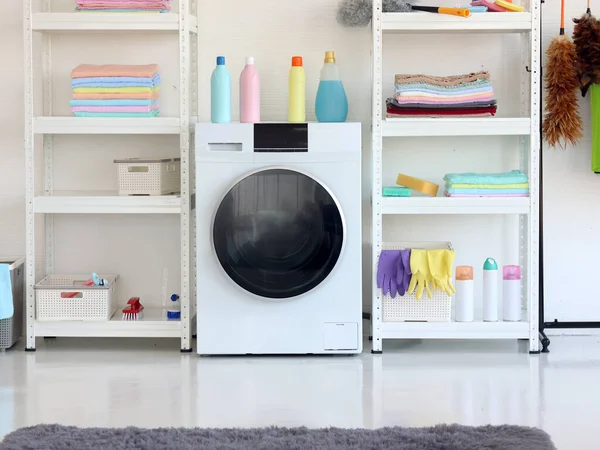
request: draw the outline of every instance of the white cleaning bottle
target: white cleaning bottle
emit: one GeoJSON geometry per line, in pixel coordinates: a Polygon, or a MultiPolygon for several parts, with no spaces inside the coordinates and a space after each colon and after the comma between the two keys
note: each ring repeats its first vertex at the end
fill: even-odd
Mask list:
{"type": "Polygon", "coordinates": [[[474,318],[474,291],[473,268],[472,266],[458,266],[456,269],[456,274],[455,287],[456,291],[455,300],[455,322],[473,322],[474,318]]]}
{"type": "Polygon", "coordinates": [[[522,321],[521,302],[521,268],[517,265],[508,265],[503,267],[503,321],[522,321]]]}
{"type": "Polygon", "coordinates": [[[498,321],[498,289],[499,285],[498,280],[499,273],[498,270],[498,266],[496,262],[493,258],[487,258],[484,264],[483,271],[483,321],[492,322],[498,321]]]}

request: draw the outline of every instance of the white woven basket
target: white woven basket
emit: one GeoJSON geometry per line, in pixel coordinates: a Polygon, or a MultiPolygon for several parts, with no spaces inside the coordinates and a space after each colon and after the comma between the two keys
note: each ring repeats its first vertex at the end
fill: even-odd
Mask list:
{"type": "Polygon", "coordinates": [[[90,277],[89,275],[49,275],[43,279],[35,286],[36,304],[36,316],[38,321],[109,321],[116,309],[116,299],[115,291],[118,275],[106,275],[100,276],[109,281],[109,286],[81,286],[90,277]]]}
{"type": "MultiPolygon", "coordinates": [[[[450,322],[452,310],[452,298],[442,291],[437,289],[432,291],[432,298],[430,299],[425,290],[421,299],[417,300],[415,294],[406,294],[403,296],[397,296],[393,299],[389,294],[382,295],[383,321],[388,322],[406,322],[410,321],[421,322],[450,322]]],[[[382,246],[383,250],[399,250],[413,248],[429,250],[440,249],[448,249],[452,250],[452,246],[450,242],[384,242],[382,246]]]]}
{"type": "Polygon", "coordinates": [[[118,187],[119,195],[162,195],[175,194],[180,192],[180,158],[163,158],[151,159],[129,158],[130,159],[113,160],[117,164],[118,176],[118,187]]]}

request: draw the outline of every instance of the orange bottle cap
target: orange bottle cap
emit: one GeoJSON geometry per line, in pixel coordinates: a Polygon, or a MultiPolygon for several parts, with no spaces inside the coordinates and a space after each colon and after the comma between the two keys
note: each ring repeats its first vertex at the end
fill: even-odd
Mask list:
{"type": "Polygon", "coordinates": [[[456,280],[465,281],[473,280],[473,267],[471,266],[457,266],[456,269],[456,280]]]}
{"type": "Polygon", "coordinates": [[[302,67],[303,65],[303,60],[301,56],[293,56],[292,59],[292,66],[297,67],[302,67]]]}

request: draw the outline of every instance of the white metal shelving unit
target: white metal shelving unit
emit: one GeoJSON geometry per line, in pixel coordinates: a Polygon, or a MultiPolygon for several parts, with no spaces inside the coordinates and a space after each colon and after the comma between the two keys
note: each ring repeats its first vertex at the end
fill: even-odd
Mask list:
{"type": "Polygon", "coordinates": [[[539,216],[538,212],[539,157],[540,145],[539,134],[540,120],[539,113],[540,91],[538,69],[540,65],[540,0],[532,0],[525,5],[526,13],[496,13],[474,14],[468,19],[458,17],[425,13],[382,13],[382,0],[373,0],[372,36],[373,103],[372,120],[372,272],[373,276],[372,297],[372,353],[381,353],[383,339],[528,339],[530,352],[539,352],[540,346],[538,330],[538,244],[539,216]],[[527,310],[527,320],[520,322],[470,323],[440,322],[384,322],[381,290],[376,287],[377,262],[383,243],[383,219],[385,215],[406,215],[410,214],[514,214],[519,216],[519,263],[524,269],[522,298],[527,310]],[[470,33],[519,33],[521,37],[521,82],[520,117],[500,118],[385,118],[383,101],[383,38],[390,33],[470,33]],[[382,197],[383,145],[386,137],[415,137],[420,136],[519,136],[521,168],[529,174],[530,198],[386,198],[382,197]]]}
{"type": "Polygon", "coordinates": [[[190,170],[191,126],[198,113],[197,90],[197,26],[198,0],[178,0],[178,11],[164,14],[129,14],[125,13],[93,14],[53,12],[51,0],[24,0],[23,5],[25,72],[25,146],[26,168],[26,320],[27,351],[35,351],[35,338],[40,336],[91,337],[162,337],[181,338],[181,352],[191,352],[194,306],[190,299],[192,285],[190,281],[191,245],[190,231],[191,187],[190,170]],[[36,248],[35,230],[37,218],[43,217],[45,232],[45,270],[47,274],[54,273],[54,230],[53,217],[57,214],[180,214],[181,300],[181,321],[167,321],[161,308],[146,308],[144,320],[132,322],[120,320],[120,315],[107,322],[42,322],[36,320],[34,284],[42,277],[35,274],[36,248]],[[150,118],[85,118],[53,116],[52,99],[52,33],[65,31],[79,33],[103,31],[108,33],[139,32],[176,33],[178,37],[179,71],[179,116],[150,118]],[[177,196],[143,197],[120,197],[116,193],[57,192],[53,188],[53,135],[151,135],[166,134],[179,136],[181,164],[181,193],[177,196]],[[34,96],[34,33],[42,33],[42,48],[43,116],[36,116],[34,107],[38,101],[34,96]],[[35,190],[35,136],[41,136],[43,140],[43,188],[35,190]]]}

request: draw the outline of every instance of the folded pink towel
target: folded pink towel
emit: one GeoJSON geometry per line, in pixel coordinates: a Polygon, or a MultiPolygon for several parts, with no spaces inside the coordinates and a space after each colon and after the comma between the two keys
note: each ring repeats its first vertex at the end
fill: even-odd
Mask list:
{"type": "Polygon", "coordinates": [[[469,102],[488,102],[486,101],[492,102],[494,97],[486,97],[488,98],[475,99],[471,99],[467,101],[461,100],[443,101],[435,100],[437,101],[432,101],[428,99],[408,99],[404,98],[401,100],[397,99],[397,103],[400,105],[423,104],[424,105],[449,105],[458,104],[463,105],[469,102]]]}
{"type": "Polygon", "coordinates": [[[72,78],[101,77],[144,77],[151,78],[158,74],[159,70],[159,66],[156,64],[140,65],[118,65],[114,64],[104,65],[100,65],[82,64],[73,69],[71,74],[72,78]]]}
{"type": "Polygon", "coordinates": [[[458,198],[471,198],[494,197],[529,197],[529,195],[527,194],[484,194],[486,195],[481,194],[477,195],[477,194],[470,195],[466,194],[451,194],[446,191],[444,191],[444,195],[447,197],[458,198]]]}
{"type": "Polygon", "coordinates": [[[122,113],[141,113],[148,112],[159,109],[159,105],[156,104],[148,106],[76,106],[71,108],[73,112],[78,112],[111,113],[115,112],[122,113]]]}

